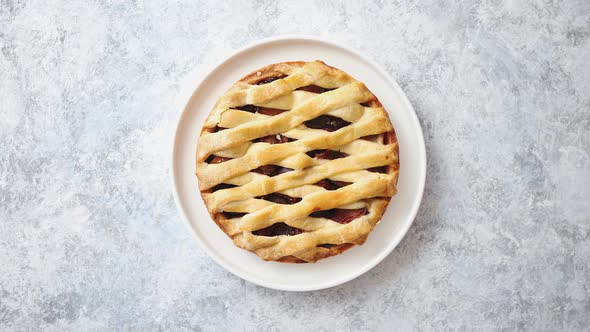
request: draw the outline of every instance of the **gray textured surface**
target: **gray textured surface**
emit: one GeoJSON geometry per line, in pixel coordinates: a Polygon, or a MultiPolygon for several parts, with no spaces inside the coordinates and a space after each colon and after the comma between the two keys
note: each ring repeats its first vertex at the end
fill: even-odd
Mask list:
{"type": "Polygon", "coordinates": [[[307,328],[318,330],[457,330],[590,330],[590,1],[404,1],[349,4],[258,1],[249,4],[188,1],[143,1],[30,1],[0,0],[0,301],[0,330],[258,330],[271,331],[307,328]],[[228,52],[260,38],[285,33],[309,33],[353,46],[386,68],[407,92],[423,125],[429,156],[427,187],[418,219],[398,248],[382,264],[360,278],[334,289],[302,294],[267,290],[242,281],[217,266],[198,246],[176,212],[169,185],[168,166],[170,136],[179,110],[173,104],[183,77],[228,52]]]}

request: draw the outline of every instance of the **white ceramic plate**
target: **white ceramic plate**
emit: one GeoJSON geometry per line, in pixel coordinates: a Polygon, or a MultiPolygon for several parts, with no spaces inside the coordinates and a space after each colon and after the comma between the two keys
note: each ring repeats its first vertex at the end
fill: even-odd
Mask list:
{"type": "Polygon", "coordinates": [[[426,155],[422,131],[414,110],[400,87],[381,69],[373,63],[350,49],[325,41],[309,37],[291,36],[261,41],[238,51],[217,65],[190,88],[195,89],[179,119],[174,140],[172,167],[173,184],[176,203],[183,216],[203,248],[216,262],[234,274],[246,280],[265,287],[293,291],[305,291],[322,289],[338,285],[360,276],[383,260],[397,245],[409,229],[418,210],[423,192],[426,172],[426,155]],[[250,252],[237,248],[210,218],[199,193],[195,171],[195,154],[198,137],[204,120],[217,100],[234,82],[252,71],[269,64],[285,61],[303,60],[308,61],[317,59],[343,70],[364,83],[377,96],[388,112],[395,129],[400,146],[400,172],[397,195],[393,197],[381,221],[370,235],[364,245],[354,247],[340,255],[322,260],[314,264],[289,264],[264,261],[250,252]]]}

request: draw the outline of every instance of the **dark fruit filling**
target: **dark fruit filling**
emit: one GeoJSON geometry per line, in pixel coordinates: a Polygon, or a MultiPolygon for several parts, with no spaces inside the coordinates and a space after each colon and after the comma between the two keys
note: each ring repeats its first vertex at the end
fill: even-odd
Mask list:
{"type": "Polygon", "coordinates": [[[332,89],[328,89],[315,85],[308,85],[310,86],[301,87],[295,90],[300,90],[310,92],[319,94],[324,92],[334,90],[332,89]]]}
{"type": "Polygon", "coordinates": [[[304,122],[307,127],[314,129],[322,129],[331,132],[335,131],[350,124],[350,122],[344,120],[338,117],[327,115],[322,115],[315,118],[304,122]]]}
{"type": "Polygon", "coordinates": [[[270,108],[259,106],[249,104],[249,105],[240,106],[234,108],[236,109],[244,111],[251,113],[256,113],[273,116],[288,111],[286,110],[285,110],[270,108]]]}
{"type": "Polygon", "coordinates": [[[387,173],[387,168],[386,166],[383,166],[379,167],[375,167],[367,169],[368,171],[378,173],[387,173]]]}
{"type": "Polygon", "coordinates": [[[281,75],[279,76],[266,78],[256,83],[256,85],[262,85],[270,83],[276,80],[281,79],[287,76],[285,75],[281,75]]]}
{"type": "Polygon", "coordinates": [[[247,214],[247,213],[229,212],[223,212],[221,213],[226,219],[230,219],[239,218],[247,214]]]}
{"type": "Polygon", "coordinates": [[[232,188],[237,187],[236,185],[224,183],[222,183],[213,187],[209,190],[211,193],[220,190],[232,188]]]}
{"type": "Polygon", "coordinates": [[[222,163],[226,161],[233,159],[231,158],[222,157],[214,155],[210,155],[205,161],[206,163],[213,164],[217,164],[222,163]]]}
{"type": "Polygon", "coordinates": [[[276,165],[264,165],[252,170],[252,171],[257,173],[266,175],[271,177],[287,172],[292,171],[293,169],[280,166],[276,165]]]}
{"type": "Polygon", "coordinates": [[[348,156],[348,154],[342,152],[331,150],[312,150],[305,153],[309,156],[313,158],[323,159],[327,159],[331,160],[336,159],[343,158],[348,156]]]}
{"type": "Polygon", "coordinates": [[[287,111],[288,110],[274,109],[275,108],[258,107],[258,113],[266,115],[273,116],[287,111]]]}
{"type": "Polygon", "coordinates": [[[277,223],[268,227],[252,232],[254,235],[270,237],[274,236],[283,235],[295,235],[299,234],[303,232],[303,230],[290,226],[284,223],[277,223]]]}
{"type": "Polygon", "coordinates": [[[303,199],[299,197],[293,197],[286,195],[278,193],[273,193],[266,195],[258,197],[257,198],[263,199],[269,201],[280,204],[287,204],[289,205],[294,204],[299,202],[303,199]]]}
{"type": "Polygon", "coordinates": [[[246,105],[237,107],[234,108],[236,109],[252,113],[256,113],[258,109],[258,107],[254,105],[248,104],[250,105],[246,105]]]}
{"type": "Polygon", "coordinates": [[[334,181],[329,179],[324,179],[314,184],[317,186],[320,186],[327,190],[335,190],[340,188],[351,184],[351,182],[338,181],[334,181]]]}
{"type": "Polygon", "coordinates": [[[365,207],[360,209],[335,209],[319,211],[312,213],[310,216],[318,218],[326,218],[332,220],[341,224],[346,224],[357,218],[367,214],[369,212],[365,207]]]}
{"type": "Polygon", "coordinates": [[[274,134],[276,135],[271,135],[259,138],[254,140],[254,142],[263,142],[271,144],[278,144],[291,142],[296,140],[279,134],[274,134]]]}

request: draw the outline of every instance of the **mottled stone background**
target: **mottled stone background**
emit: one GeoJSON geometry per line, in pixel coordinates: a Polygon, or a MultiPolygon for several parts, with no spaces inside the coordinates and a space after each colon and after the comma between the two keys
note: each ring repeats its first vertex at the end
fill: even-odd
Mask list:
{"type": "Polygon", "coordinates": [[[32,1],[0,0],[0,331],[122,330],[267,331],[308,329],[313,331],[438,330],[590,330],[590,1],[472,1],[452,0],[348,2],[262,1],[32,1]],[[180,109],[174,104],[182,88],[179,82],[192,72],[255,40],[285,33],[312,34],[349,45],[378,62],[399,82],[414,105],[423,127],[429,156],[428,175],[423,204],[413,227],[394,253],[373,270],[346,285],[311,293],[290,293],[261,288],[238,279],[215,264],[196,244],[176,211],[169,183],[170,138],[180,109]]]}

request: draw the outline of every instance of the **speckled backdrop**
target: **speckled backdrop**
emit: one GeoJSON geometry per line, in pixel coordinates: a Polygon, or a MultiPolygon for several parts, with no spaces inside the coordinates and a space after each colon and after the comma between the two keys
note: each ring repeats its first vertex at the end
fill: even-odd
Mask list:
{"type": "Polygon", "coordinates": [[[368,2],[192,1],[30,1],[0,0],[0,331],[168,330],[179,331],[379,330],[590,330],[590,1],[382,1],[368,2]],[[349,45],[378,62],[399,82],[414,105],[423,127],[429,156],[426,192],[416,222],[394,253],[369,273],[342,286],[312,293],[291,293],[265,289],[243,281],[220,268],[200,249],[176,212],[169,181],[170,138],[180,109],[174,103],[181,90],[180,82],[192,72],[257,39],[285,33],[312,34],[349,45]]]}

